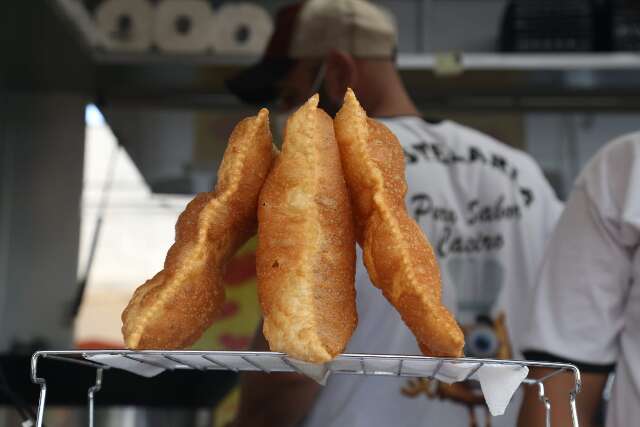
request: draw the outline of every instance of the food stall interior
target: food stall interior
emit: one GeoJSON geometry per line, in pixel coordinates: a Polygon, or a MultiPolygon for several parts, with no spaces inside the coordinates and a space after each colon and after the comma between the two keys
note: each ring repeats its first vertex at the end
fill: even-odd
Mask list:
{"type": "MultiPolygon", "coordinates": [[[[5,2],[0,13],[0,161],[0,427],[18,424],[21,412],[32,412],[40,389],[29,381],[30,356],[35,350],[122,348],[119,315],[134,288],[158,267],[171,240],[174,220],[193,194],[212,189],[229,131],[240,118],[255,113],[255,108],[241,104],[225,87],[225,80],[258,59],[272,27],[271,17],[287,0],[245,2],[263,10],[252,20],[230,19],[226,26],[215,20],[232,1],[201,0],[211,15],[197,19],[176,13],[166,34],[140,33],[158,13],[160,2],[150,1],[140,10],[113,0],[36,0],[5,2]],[[223,34],[199,36],[194,29],[219,25],[223,34]],[[189,33],[191,44],[172,44],[171,33],[189,33]]],[[[559,197],[565,199],[579,171],[607,139],[636,129],[640,118],[640,58],[637,54],[640,38],[620,29],[640,24],[640,10],[623,2],[604,1],[605,12],[586,9],[572,16],[575,31],[555,35],[552,16],[537,28],[514,24],[528,20],[508,0],[377,0],[393,13],[400,30],[397,63],[406,87],[425,117],[446,117],[478,129],[534,156],[559,197]],[[591,17],[596,15],[610,17],[605,23],[591,17]]],[[[97,401],[101,425],[212,425],[213,410],[236,383],[237,373],[216,370],[208,372],[170,372],[149,381],[126,373],[110,373],[97,401]]],[[[86,389],[95,381],[95,371],[43,360],[41,370],[50,383],[49,404],[55,406],[46,425],[80,425],[85,422],[86,389]]],[[[248,331],[216,334],[218,349],[246,349],[248,331]]]]}

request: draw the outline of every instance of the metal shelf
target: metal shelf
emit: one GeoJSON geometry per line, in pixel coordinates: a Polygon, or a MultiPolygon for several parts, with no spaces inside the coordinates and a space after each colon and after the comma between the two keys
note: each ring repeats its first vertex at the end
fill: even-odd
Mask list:
{"type": "MultiPolygon", "coordinates": [[[[397,60],[399,69],[411,71],[436,69],[439,58],[451,58],[464,70],[541,71],[600,70],[633,70],[640,69],[640,54],[628,52],[608,53],[511,53],[488,52],[484,53],[444,52],[442,53],[400,53],[397,60]]],[[[236,56],[220,55],[213,52],[197,54],[168,54],[154,51],[137,53],[113,52],[101,50],[93,50],[92,56],[96,63],[103,65],[199,65],[243,67],[253,64],[259,60],[259,56],[236,56]]]]}
{"type": "Polygon", "coordinates": [[[457,55],[452,53],[432,54],[415,54],[403,53],[398,56],[398,65],[401,70],[428,70],[436,67],[439,55],[446,56],[454,55],[463,70],[541,71],[547,70],[556,71],[585,70],[631,70],[640,69],[640,54],[622,52],[616,53],[494,53],[461,53],[457,55]]]}
{"type": "MultiPolygon", "coordinates": [[[[631,52],[601,53],[574,53],[552,52],[528,53],[508,53],[492,52],[464,53],[460,52],[459,57],[461,66],[467,70],[584,70],[631,70],[640,69],[640,55],[631,52]]],[[[124,53],[104,51],[98,48],[102,37],[88,10],[82,3],[69,0],[55,0],[53,4],[59,13],[77,32],[96,62],[100,64],[172,64],[244,66],[255,61],[256,57],[222,57],[214,52],[178,55],[168,55],[152,51],[137,53],[124,53]]],[[[432,69],[437,66],[439,53],[421,52],[419,53],[400,53],[398,60],[400,68],[405,70],[432,69]]]]}
{"type": "Polygon", "coordinates": [[[244,67],[255,64],[260,58],[258,55],[253,56],[249,55],[244,56],[222,55],[213,52],[207,53],[185,53],[181,54],[171,53],[164,53],[156,51],[140,52],[136,53],[107,51],[102,49],[95,49],[91,54],[93,60],[100,65],[190,65],[194,66],[198,65],[215,66],[244,67]]]}
{"type": "Polygon", "coordinates": [[[573,374],[575,386],[569,395],[573,426],[579,427],[575,402],[576,396],[581,387],[580,371],[572,364],[508,360],[461,358],[442,358],[418,356],[360,354],[343,354],[323,365],[316,365],[294,360],[283,353],[269,352],[203,351],[159,351],[98,350],[94,351],[41,351],[34,354],[31,361],[31,381],[41,387],[36,422],[37,427],[42,426],[45,407],[47,386],[45,379],[38,376],[38,361],[43,358],[96,368],[96,383],[88,390],[89,426],[93,427],[95,394],[101,389],[104,370],[122,369],[147,377],[156,375],[166,370],[208,370],[257,371],[266,373],[289,372],[307,375],[322,383],[332,374],[362,375],[424,378],[456,382],[479,380],[482,368],[511,367],[518,369],[536,367],[552,369],[550,373],[538,379],[527,376],[521,383],[537,387],[540,400],[546,405],[547,427],[550,426],[551,405],[544,392],[544,382],[561,373],[568,372],[573,374]]]}

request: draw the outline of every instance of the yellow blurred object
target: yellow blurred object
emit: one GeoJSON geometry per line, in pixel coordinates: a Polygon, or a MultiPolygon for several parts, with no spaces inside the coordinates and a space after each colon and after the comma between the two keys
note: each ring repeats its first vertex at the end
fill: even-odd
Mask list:
{"type": "Polygon", "coordinates": [[[224,427],[234,420],[238,409],[240,397],[240,387],[235,387],[217,407],[214,411],[214,420],[213,427],[224,427]]]}
{"type": "Polygon", "coordinates": [[[257,238],[253,237],[242,247],[229,263],[224,278],[224,282],[226,293],[226,300],[221,315],[191,348],[193,350],[245,350],[249,345],[259,321],[261,313],[257,297],[255,267],[255,251],[257,243],[257,238]]]}
{"type": "MultiPolygon", "coordinates": [[[[221,316],[213,324],[190,349],[195,350],[246,350],[250,344],[261,317],[261,312],[257,296],[255,264],[255,253],[257,245],[257,237],[253,236],[237,253],[228,264],[224,279],[226,297],[221,316]]],[[[214,427],[223,426],[235,418],[239,401],[239,388],[235,387],[214,410],[214,427]]]]}
{"type": "Polygon", "coordinates": [[[443,52],[439,53],[436,53],[434,57],[434,73],[438,76],[453,76],[462,74],[464,70],[462,55],[458,52],[443,52]]]}

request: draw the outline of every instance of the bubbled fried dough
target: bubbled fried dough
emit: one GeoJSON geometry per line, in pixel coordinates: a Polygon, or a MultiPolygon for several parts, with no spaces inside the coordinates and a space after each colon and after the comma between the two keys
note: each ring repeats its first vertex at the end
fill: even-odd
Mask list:
{"type": "Polygon", "coordinates": [[[356,326],[357,320],[354,283],[355,265],[355,241],[349,197],[343,175],[331,118],[317,106],[318,98],[317,94],[290,117],[287,123],[282,150],[262,189],[258,210],[259,223],[257,257],[257,269],[259,296],[264,316],[263,332],[272,351],[284,352],[296,359],[314,363],[322,363],[330,360],[343,351],[356,326]]]}
{"type": "Polygon", "coordinates": [[[461,356],[464,344],[463,334],[452,315],[441,302],[440,272],[432,248],[419,227],[407,214],[404,202],[407,186],[404,173],[404,160],[401,146],[393,134],[383,124],[368,118],[350,88],[345,97],[344,103],[335,120],[336,137],[340,150],[343,168],[354,208],[357,240],[363,248],[365,265],[372,281],[399,312],[404,321],[415,335],[423,353],[432,356],[461,356]]]}
{"type": "Polygon", "coordinates": [[[175,242],[168,252],[165,260],[164,269],[137,289],[122,315],[123,325],[122,330],[126,346],[132,349],[180,349],[193,344],[213,321],[224,301],[224,290],[222,280],[225,264],[238,248],[255,233],[257,225],[257,209],[258,195],[271,166],[274,155],[267,110],[263,108],[257,116],[244,119],[233,130],[218,173],[218,182],[213,192],[199,194],[189,203],[176,224],[175,242]]]}

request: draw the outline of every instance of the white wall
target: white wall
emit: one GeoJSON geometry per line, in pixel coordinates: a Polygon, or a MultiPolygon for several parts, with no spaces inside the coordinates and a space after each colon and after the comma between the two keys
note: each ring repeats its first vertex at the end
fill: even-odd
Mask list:
{"type": "Polygon", "coordinates": [[[188,176],[186,169],[191,163],[193,138],[193,112],[185,110],[137,109],[131,108],[121,108],[114,110],[108,110],[107,118],[116,136],[131,156],[144,177],[153,184],[179,179],[188,176]]]}
{"type": "Polygon", "coordinates": [[[394,14],[399,30],[399,52],[436,52],[451,51],[484,52],[495,51],[504,9],[507,4],[507,0],[376,0],[375,2],[387,8],[394,14]]]}
{"type": "Polygon", "coordinates": [[[546,171],[557,171],[562,177],[562,184],[561,193],[567,194],[570,190],[575,179],[588,160],[607,142],[623,134],[640,129],[640,113],[528,113],[525,118],[527,149],[546,171]]]}
{"type": "Polygon", "coordinates": [[[30,340],[40,337],[45,338],[52,347],[64,348],[70,346],[71,328],[63,322],[63,314],[76,288],[76,270],[78,246],[80,193],[82,180],[85,99],[80,95],[54,94],[43,95],[21,94],[3,94],[0,109],[0,173],[1,181],[0,232],[0,351],[6,350],[14,340],[30,340]]]}

